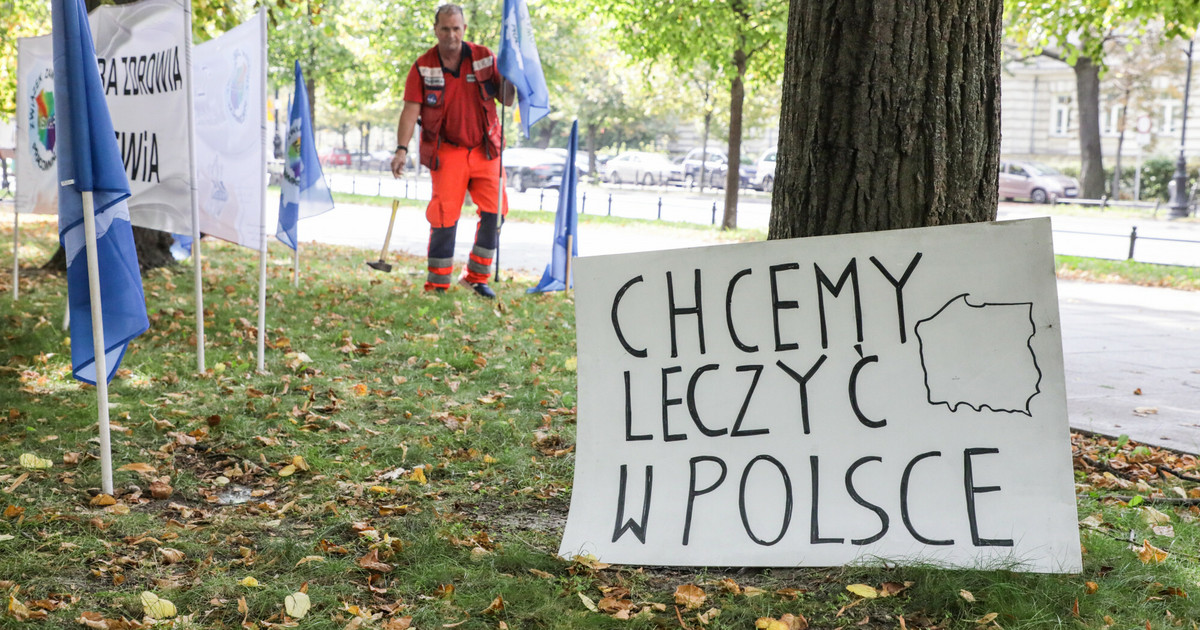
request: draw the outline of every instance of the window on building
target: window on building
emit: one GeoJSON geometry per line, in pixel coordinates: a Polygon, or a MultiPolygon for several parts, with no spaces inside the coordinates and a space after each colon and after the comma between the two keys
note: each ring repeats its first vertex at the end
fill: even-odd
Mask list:
{"type": "Polygon", "coordinates": [[[1102,120],[1102,135],[1117,136],[1121,133],[1122,118],[1124,110],[1124,106],[1120,104],[1110,104],[1103,110],[1104,116],[1102,120]]]}
{"type": "Polygon", "coordinates": [[[1051,135],[1066,135],[1074,130],[1074,118],[1073,97],[1070,95],[1057,95],[1053,102],[1051,116],[1051,135]]]}
{"type": "Polygon", "coordinates": [[[1160,102],[1160,118],[1161,124],[1159,129],[1160,133],[1167,134],[1177,134],[1180,130],[1182,123],[1182,103],[1177,100],[1164,100],[1160,102]]]}

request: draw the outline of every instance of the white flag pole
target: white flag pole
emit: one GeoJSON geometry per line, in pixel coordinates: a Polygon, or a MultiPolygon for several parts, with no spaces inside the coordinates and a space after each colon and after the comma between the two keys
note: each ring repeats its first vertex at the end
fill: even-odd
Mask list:
{"type": "Polygon", "coordinates": [[[295,246],[293,256],[294,269],[293,270],[293,286],[298,288],[298,283],[300,244],[298,236],[298,219],[297,221],[297,231],[295,246]]]}
{"type": "Polygon", "coordinates": [[[206,371],[205,358],[204,304],[203,297],[200,222],[198,199],[196,161],[196,139],[194,115],[195,108],[194,99],[192,52],[192,17],[191,2],[184,2],[185,14],[185,53],[187,70],[184,74],[187,97],[187,122],[189,133],[190,185],[192,228],[192,251],[196,320],[196,343],[197,373],[202,374],[206,371]]]}
{"type": "Polygon", "coordinates": [[[92,191],[83,191],[82,195],[86,250],[94,352],[95,382],[97,391],[102,493],[113,495],[112,465],[110,437],[107,371],[99,274],[94,211],[94,199],[92,191]]]}
{"type": "Polygon", "coordinates": [[[19,298],[19,262],[18,258],[19,248],[19,213],[14,209],[13,236],[13,258],[12,281],[12,299],[15,303],[19,298]]]}
{"type": "MultiPolygon", "coordinates": [[[[268,142],[268,131],[264,115],[262,119],[261,130],[262,169],[261,178],[264,196],[260,207],[260,241],[257,350],[257,370],[261,372],[265,371],[266,304],[266,275],[268,242],[266,205],[268,180],[267,168],[268,142]]],[[[267,19],[265,6],[261,6],[259,12],[262,53],[262,64],[261,89],[262,105],[265,109],[267,102],[267,19]]]]}

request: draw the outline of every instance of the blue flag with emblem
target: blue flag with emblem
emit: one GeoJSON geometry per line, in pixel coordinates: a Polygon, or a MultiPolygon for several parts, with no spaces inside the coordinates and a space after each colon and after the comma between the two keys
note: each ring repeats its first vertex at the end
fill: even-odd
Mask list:
{"type": "Polygon", "coordinates": [[[550,112],[549,96],[533,34],[533,28],[525,0],[504,0],[501,36],[497,62],[499,71],[515,87],[518,97],[520,127],[526,137],[530,137],[530,127],[550,112]]]}
{"type": "Polygon", "coordinates": [[[526,292],[530,293],[537,292],[560,291],[568,288],[567,267],[567,257],[578,257],[578,248],[576,200],[579,175],[576,162],[578,120],[573,123],[567,149],[567,157],[559,189],[560,193],[556,212],[554,237],[551,263],[547,266],[541,279],[537,285],[526,292]]]}
{"type": "Polygon", "coordinates": [[[278,222],[277,238],[290,248],[296,249],[298,221],[331,210],[334,206],[330,190],[324,178],[315,144],[305,84],[298,60],[294,66],[295,90],[289,117],[288,131],[286,140],[278,222]]]}
{"type": "Polygon", "coordinates": [[[99,286],[106,367],[105,382],[112,381],[130,341],[147,330],[149,325],[126,199],[131,193],[101,84],[90,26],[82,0],[52,0],[53,56],[56,89],[53,122],[57,139],[56,155],[60,188],[58,197],[60,242],[66,255],[71,341],[72,373],[76,379],[92,384],[97,383],[84,218],[84,193],[91,193],[94,203],[97,275],[99,286]]]}

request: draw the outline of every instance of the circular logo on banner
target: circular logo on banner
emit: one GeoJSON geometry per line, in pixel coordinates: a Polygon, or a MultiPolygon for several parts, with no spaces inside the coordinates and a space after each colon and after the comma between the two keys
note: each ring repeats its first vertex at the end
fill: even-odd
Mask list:
{"type": "Polygon", "coordinates": [[[250,66],[248,56],[239,48],[234,52],[231,76],[226,86],[226,104],[230,113],[239,124],[245,120],[250,87],[250,66]]]}
{"type": "Polygon", "coordinates": [[[283,172],[284,178],[291,184],[298,185],[303,169],[303,165],[301,157],[301,124],[299,119],[291,121],[288,131],[286,145],[286,157],[283,172]]]}
{"type": "Polygon", "coordinates": [[[53,68],[47,68],[34,80],[30,94],[28,125],[30,149],[36,164],[43,172],[54,165],[56,158],[55,148],[56,144],[56,123],[53,74],[53,68]]]}

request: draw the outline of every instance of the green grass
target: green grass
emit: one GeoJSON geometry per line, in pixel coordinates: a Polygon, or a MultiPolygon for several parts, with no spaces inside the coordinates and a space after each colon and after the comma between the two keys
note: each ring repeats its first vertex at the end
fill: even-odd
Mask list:
{"type": "MultiPolygon", "coordinates": [[[[313,245],[306,250],[301,290],[291,289],[288,250],[270,249],[267,374],[255,374],[256,254],[219,242],[205,243],[207,374],[194,375],[191,269],[179,267],[149,272],[144,281],[153,328],[133,344],[111,389],[114,465],[146,464],[154,470],[116,470],[117,506],[92,504],[100,485],[94,391],[70,379],[67,337],[60,326],[65,291],[62,277],[33,269],[54,250],[54,220],[23,219],[21,302],[8,300],[10,275],[0,276],[0,511],[0,591],[44,618],[23,620],[20,606],[0,609],[0,628],[75,628],[82,613],[141,620],[140,592],[149,590],[176,603],[186,628],[232,628],[283,623],[284,597],[305,587],[313,605],[301,628],[401,628],[406,617],[418,628],[569,628],[699,628],[698,613],[720,608],[707,629],[751,629],[758,618],[800,614],[815,628],[906,628],[1194,628],[1200,605],[1191,594],[1198,586],[1196,507],[1155,505],[1168,517],[1174,536],[1150,529],[1145,510],[1106,498],[1113,494],[1200,495],[1195,483],[1152,474],[1157,462],[1196,476],[1196,460],[1122,441],[1075,436],[1079,516],[1101,515],[1081,528],[1084,573],[1064,576],[928,568],[702,569],[600,567],[555,557],[572,490],[575,396],[573,303],[568,295],[525,295],[530,276],[497,285],[500,300],[485,303],[457,288],[440,297],[421,293],[423,259],[400,256],[391,275],[364,270],[357,249],[313,245]],[[599,604],[606,593],[622,593],[639,612],[629,621],[587,609],[580,594],[599,604]],[[846,585],[913,582],[895,597],[861,601],[846,585]],[[676,612],[672,593],[683,584],[698,584],[709,596],[701,609],[676,612]],[[1130,546],[1144,540],[1171,553],[1163,563],[1143,564],[1130,546]],[[17,462],[23,452],[52,460],[48,470],[25,470],[17,462]],[[719,585],[725,579],[762,591],[756,596],[728,592],[719,585]],[[245,503],[222,505],[235,488],[254,493],[245,503]],[[154,480],[173,486],[166,500],[150,495],[154,480]],[[1084,457],[1123,473],[1108,477],[1084,457]],[[299,456],[307,468],[283,477],[299,456]],[[259,587],[238,583],[249,575],[259,587]]],[[[1,222],[0,265],[11,264],[11,223],[1,222]]]]}
{"type": "Polygon", "coordinates": [[[1119,261],[1071,256],[1056,256],[1057,275],[1061,278],[1099,282],[1111,282],[1170,288],[1185,290],[1200,290],[1200,269],[1193,267],[1162,265],[1132,261],[1119,261]]]}

